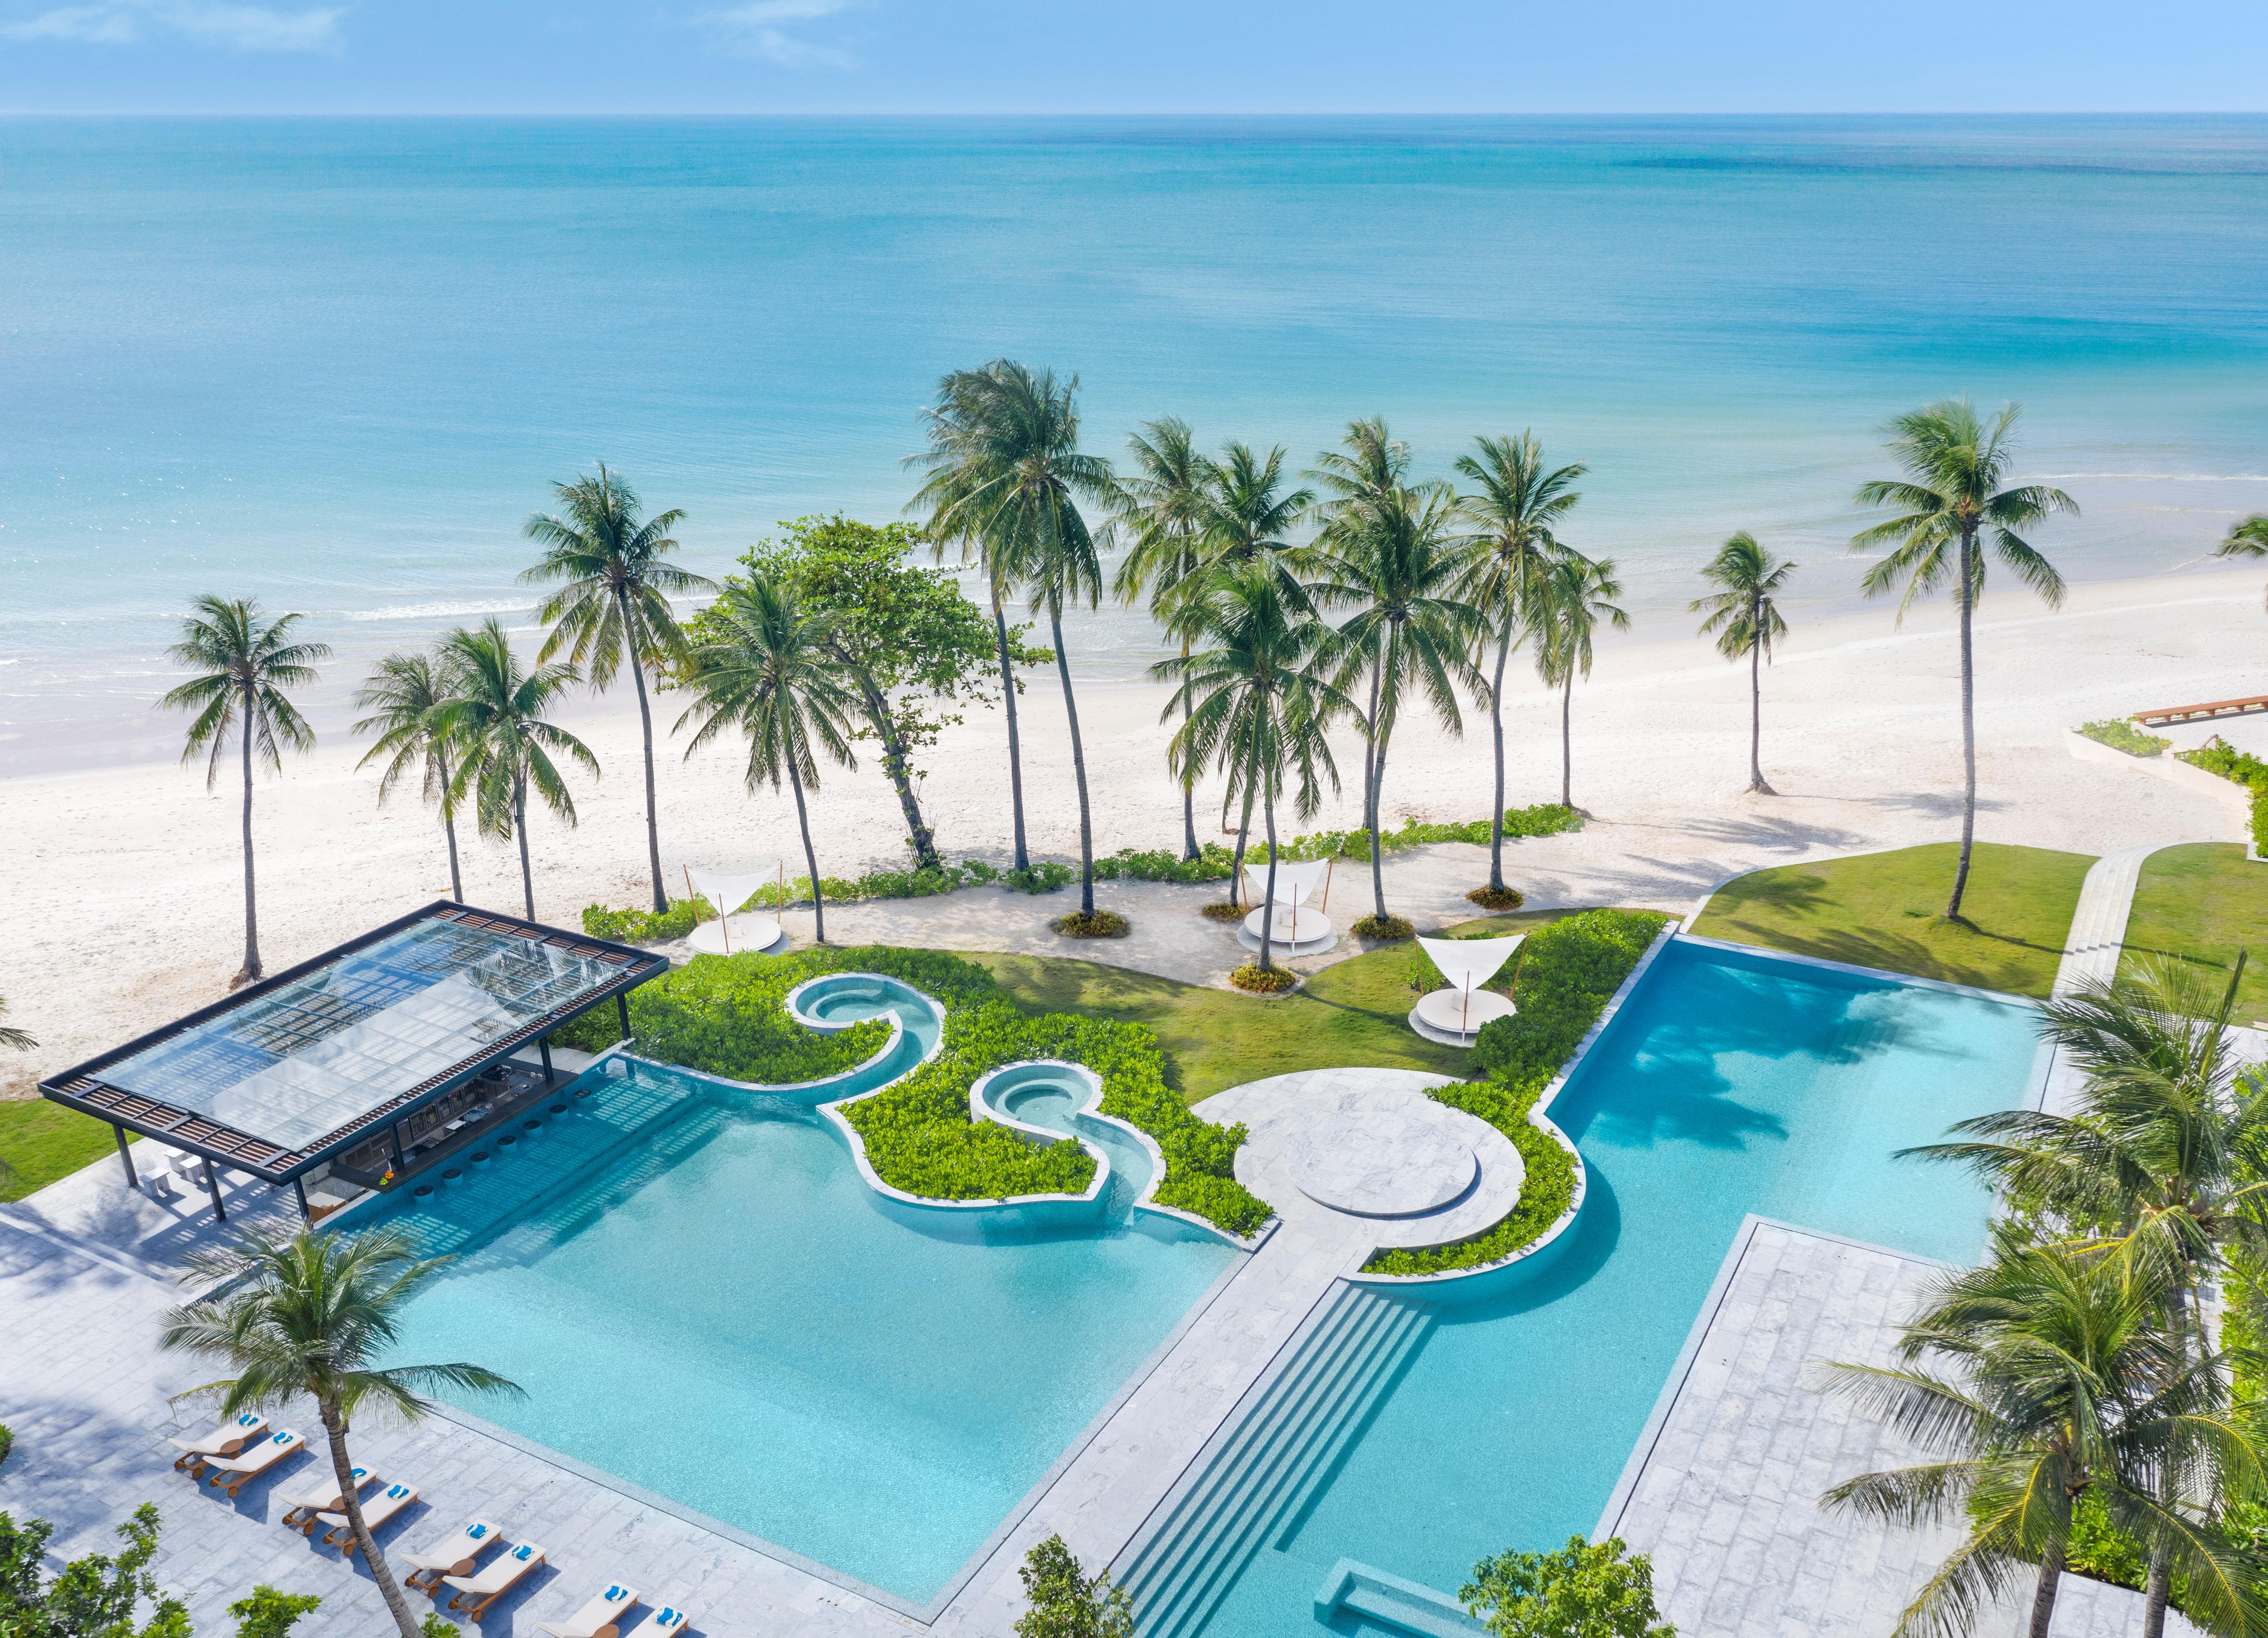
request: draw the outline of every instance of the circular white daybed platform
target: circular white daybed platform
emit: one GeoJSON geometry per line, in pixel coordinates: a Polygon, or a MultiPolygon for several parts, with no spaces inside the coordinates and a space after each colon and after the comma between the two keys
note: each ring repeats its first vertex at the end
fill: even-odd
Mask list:
{"type": "Polygon", "coordinates": [[[1483,1025],[1498,1018],[1513,1016],[1517,1009],[1510,999],[1491,991],[1476,990],[1468,994],[1452,987],[1427,992],[1408,1016],[1410,1026],[1419,1035],[1442,1044],[1457,1046],[1471,1046],[1483,1025]]]}
{"type": "Polygon", "coordinates": [[[786,943],[786,935],[779,921],[766,915],[736,914],[721,922],[713,919],[698,924],[688,937],[688,945],[696,953],[719,954],[729,953],[770,953],[786,943]]]}
{"type": "MultiPolygon", "coordinates": [[[[1321,954],[1335,946],[1337,937],[1329,919],[1316,910],[1292,905],[1279,899],[1275,905],[1270,941],[1274,952],[1293,957],[1321,954]]],[[[1263,909],[1256,909],[1248,915],[1238,932],[1241,944],[1256,952],[1262,948],[1263,909]]]]}

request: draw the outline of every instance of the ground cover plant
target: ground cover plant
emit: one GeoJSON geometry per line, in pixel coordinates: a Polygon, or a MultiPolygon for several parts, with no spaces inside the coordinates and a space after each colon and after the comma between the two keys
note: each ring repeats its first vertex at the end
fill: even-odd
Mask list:
{"type": "MultiPolygon", "coordinates": [[[[844,1107],[877,1175],[894,1187],[930,1199],[971,1199],[1083,1192],[1094,1173],[1094,1158],[1075,1141],[1035,1146],[998,1123],[970,1120],[967,1096],[976,1078],[1019,1059],[1055,1059],[1086,1065],[1104,1082],[1103,1112],[1134,1124],[1157,1141],[1168,1166],[1154,1198],[1243,1236],[1264,1222],[1268,1208],[1233,1181],[1231,1161],[1244,1133],[1204,1123],[1166,1083],[1167,1057],[1145,1023],[1072,1013],[1033,1015],[980,963],[940,952],[873,946],[821,948],[780,956],[701,956],[630,992],[632,1033],[640,1056],[740,1081],[778,1086],[840,1073],[870,1059],[887,1042],[887,1024],[872,1020],[828,1037],[790,1020],[784,1000],[798,984],[828,972],[864,970],[895,978],[940,1000],[947,1015],[939,1056],[890,1087],[844,1107]]],[[[611,1044],[616,1027],[610,1009],[600,1008],[553,1038],[593,1051],[611,1044]]]]}
{"type": "Polygon", "coordinates": [[[1528,1118],[1535,1103],[1670,919],[1660,912],[1604,909],[1565,915],[1528,937],[1512,990],[1519,1012],[1483,1027],[1470,1057],[1491,1077],[1486,1082],[1454,1082],[1431,1090],[1432,1097],[1488,1122],[1505,1134],[1520,1152],[1526,1172],[1521,1196],[1513,1213],[1477,1236],[1437,1247],[1381,1251],[1366,1262],[1365,1272],[1403,1275],[1430,1274],[1497,1262],[1535,1241],[1567,1209],[1573,1198],[1576,1161],[1565,1144],[1535,1126],[1528,1118]]]}
{"type": "Polygon", "coordinates": [[[2176,753],[2177,759],[2218,775],[2250,790],[2252,794],[2250,808],[2250,831],[2255,849],[2268,853],[2268,762],[2231,746],[2216,735],[2197,750],[2176,753]]]}
{"type": "Polygon", "coordinates": [[[2252,952],[2238,991],[2235,1018],[2239,1022],[2268,1022],[2268,865],[2249,860],[2241,844],[2205,843],[2169,847],[2153,852],[2143,863],[2126,929],[2120,976],[2132,977],[2139,960],[2163,956],[2206,968],[2216,981],[2225,981],[2240,951],[2252,952]]]}
{"type": "Polygon", "coordinates": [[[2084,737],[2134,756],[2146,758],[2158,756],[2170,746],[2170,740],[2146,733],[2134,725],[2131,719],[2123,718],[2092,721],[2080,725],[2075,731],[2084,737]]]}
{"type": "Polygon", "coordinates": [[[1956,864],[1957,846],[1942,844],[1754,872],[1720,887],[1690,929],[1697,935],[2043,999],[2051,989],[2090,858],[2080,854],[1982,843],[1976,845],[1962,921],[1948,922],[1939,916],[1944,887],[1956,864]]]}

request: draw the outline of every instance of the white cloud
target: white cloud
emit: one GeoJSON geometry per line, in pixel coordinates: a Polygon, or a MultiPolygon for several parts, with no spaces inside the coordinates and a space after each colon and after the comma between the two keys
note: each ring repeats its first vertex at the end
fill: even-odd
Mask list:
{"type": "Polygon", "coordinates": [[[169,34],[200,44],[247,52],[335,51],[342,42],[337,24],[348,8],[332,5],[288,12],[257,4],[214,4],[210,0],[94,0],[90,4],[60,6],[20,21],[0,25],[0,36],[18,40],[128,45],[169,34]]]}
{"type": "Polygon", "coordinates": [[[811,22],[832,16],[848,8],[852,0],[754,0],[748,4],[710,14],[703,20],[721,33],[733,49],[790,68],[822,67],[846,70],[858,65],[852,53],[840,46],[817,43],[790,33],[786,26],[811,22]]]}

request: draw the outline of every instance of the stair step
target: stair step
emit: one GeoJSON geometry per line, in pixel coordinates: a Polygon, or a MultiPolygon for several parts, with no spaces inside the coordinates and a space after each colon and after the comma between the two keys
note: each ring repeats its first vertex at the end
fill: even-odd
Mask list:
{"type": "Polygon", "coordinates": [[[1290,1361],[1221,1443],[1122,1579],[1131,1593],[1145,1638],[1184,1638],[1200,1629],[1256,1553],[1294,1531],[1400,1366],[1432,1327],[1427,1311],[1358,1288],[1344,1288],[1290,1361]]]}

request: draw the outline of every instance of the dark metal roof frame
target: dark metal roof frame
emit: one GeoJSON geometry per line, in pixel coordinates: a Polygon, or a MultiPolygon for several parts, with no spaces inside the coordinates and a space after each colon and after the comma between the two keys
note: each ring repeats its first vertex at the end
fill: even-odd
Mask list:
{"type": "Polygon", "coordinates": [[[480,1075],[526,1044],[668,969],[668,959],[648,951],[441,899],[39,1083],[41,1094],[59,1103],[276,1184],[288,1182],[365,1141],[373,1131],[400,1122],[480,1075]],[[621,974],[570,1006],[554,1009],[496,1042],[482,1054],[417,1084],[312,1143],[295,1149],[103,1081],[101,1070],[334,963],[349,955],[429,920],[442,920],[482,930],[512,933],[617,966],[621,974]]]}

